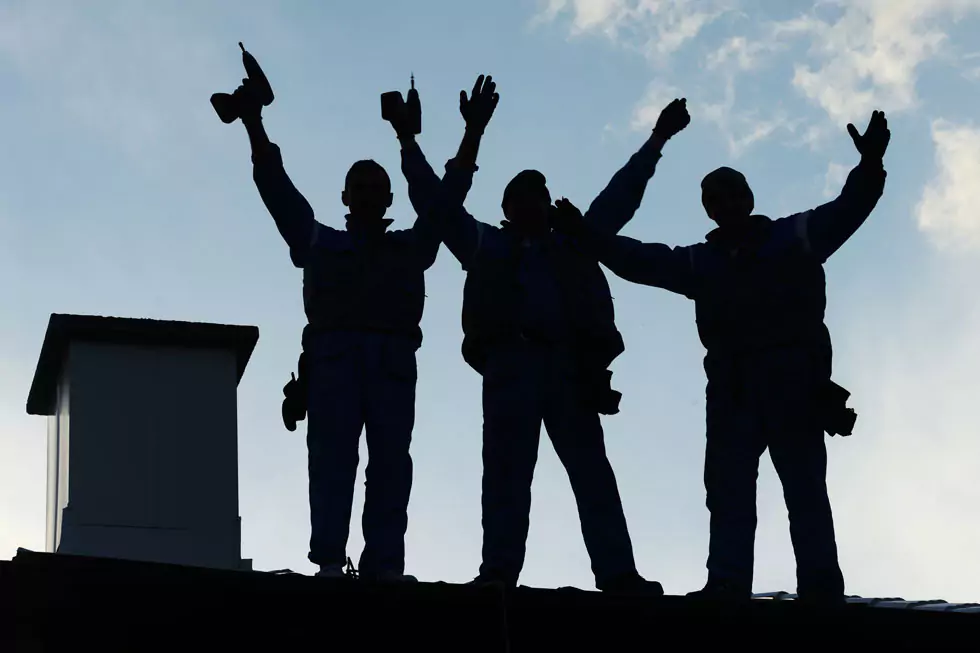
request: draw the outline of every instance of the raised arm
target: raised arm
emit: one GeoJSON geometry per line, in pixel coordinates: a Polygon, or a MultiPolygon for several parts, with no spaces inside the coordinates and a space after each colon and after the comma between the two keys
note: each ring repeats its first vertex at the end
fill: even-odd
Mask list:
{"type": "Polygon", "coordinates": [[[464,90],[460,96],[460,111],[466,123],[466,128],[456,156],[446,164],[446,173],[440,183],[414,139],[402,138],[403,169],[411,186],[413,178],[418,183],[430,183],[434,178],[438,185],[428,209],[418,215],[425,225],[432,227],[465,270],[469,268],[480,246],[482,234],[489,226],[479,222],[464,209],[463,204],[471,186],[481,139],[499,99],[491,77],[480,75],[468,99],[464,90]]]}
{"type": "Polygon", "coordinates": [[[582,252],[594,257],[618,277],[634,283],[661,288],[694,299],[696,291],[696,282],[693,247],[673,247],[657,243],[644,243],[631,238],[606,232],[585,221],[578,210],[566,198],[556,201],[556,228],[573,242],[582,252]]]}
{"type": "Polygon", "coordinates": [[[441,181],[424,156],[413,135],[404,136],[398,135],[401,146],[402,170],[408,184],[409,199],[417,216],[411,231],[416,242],[419,254],[426,268],[434,264],[442,239],[438,229],[432,218],[433,206],[440,189],[441,181]]]}
{"type": "Polygon", "coordinates": [[[305,266],[317,224],[314,218],[313,209],[303,195],[298,191],[285,171],[279,147],[269,141],[260,122],[245,122],[250,135],[261,131],[262,137],[252,137],[253,145],[252,157],[253,165],[253,179],[265,206],[273,218],[282,237],[288,245],[292,262],[298,267],[305,266]]]}
{"type": "Polygon", "coordinates": [[[798,228],[809,249],[821,262],[825,261],[841,247],[860,227],[870,215],[883,193],[886,176],[883,164],[883,156],[891,138],[884,112],[874,111],[865,135],[860,135],[853,125],[848,125],[848,131],[861,155],[861,161],[849,174],[840,195],[835,199],[812,210],[794,217],[798,222],[798,228]]]}
{"type": "Polygon", "coordinates": [[[443,183],[426,159],[410,128],[411,120],[407,113],[399,114],[391,122],[401,145],[402,170],[409,187],[409,197],[418,217],[413,228],[420,240],[433,243],[436,251],[440,241],[444,241],[460,262],[471,257],[468,252],[475,251],[479,223],[461,208],[472,184],[472,175],[477,169],[476,160],[483,133],[498,99],[492,78],[481,75],[477,80],[470,97],[462,90],[460,96],[460,111],[466,122],[466,129],[455,158],[447,166],[447,170],[455,166],[459,173],[450,176],[449,183],[443,183]],[[435,210],[437,199],[440,209],[435,210]],[[437,215],[443,219],[436,220],[437,215]]]}
{"type": "Polygon", "coordinates": [[[246,79],[236,92],[239,98],[240,118],[248,134],[252,151],[253,179],[265,206],[273,218],[282,237],[288,245],[292,261],[296,267],[305,267],[310,250],[320,233],[320,228],[327,229],[315,221],[313,209],[303,195],[297,190],[284,169],[279,147],[270,141],[263,124],[261,115],[262,103],[252,79],[246,79]]]}
{"type": "Polygon", "coordinates": [[[655,172],[664,144],[690,122],[685,99],[675,99],[662,111],[648,140],[613,177],[588,208],[584,217],[593,227],[605,233],[616,234],[632,219],[641,204],[646,187],[655,172]]]}

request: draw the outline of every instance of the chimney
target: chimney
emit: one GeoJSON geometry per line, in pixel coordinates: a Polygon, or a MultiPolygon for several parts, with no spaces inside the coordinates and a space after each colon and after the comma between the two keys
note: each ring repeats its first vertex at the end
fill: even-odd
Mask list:
{"type": "Polygon", "coordinates": [[[258,338],[257,327],[106,317],[53,314],[50,319],[27,403],[28,414],[48,416],[47,512],[46,551],[51,552],[230,569],[250,568],[251,560],[241,560],[241,534],[238,498],[237,431],[237,387],[258,338]]]}

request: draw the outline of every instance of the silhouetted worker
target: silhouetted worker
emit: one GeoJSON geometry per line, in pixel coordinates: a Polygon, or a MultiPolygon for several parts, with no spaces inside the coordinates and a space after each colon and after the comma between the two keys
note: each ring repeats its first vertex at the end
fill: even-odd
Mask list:
{"type": "MultiPolygon", "coordinates": [[[[416,352],[423,340],[420,326],[425,294],[424,273],[434,262],[441,242],[421,218],[409,230],[387,231],[392,220],[383,218],[392,201],[389,177],[383,167],[371,160],[358,161],[349,168],[341,198],[348,211],[345,231],[316,222],[312,208],[285,173],[278,145],[270,142],[263,127],[259,102],[250,102],[242,119],[251,140],[255,184],[288,247],[294,265],[304,269],[304,304],[309,323],[302,334],[306,367],[299,372],[308,397],[309,494],[312,532],[309,559],[320,567],[319,576],[343,576],[361,432],[365,428],[369,456],[363,517],[364,549],[359,562],[360,577],[375,580],[416,580],[404,574],[404,540],[412,476],[412,462],[409,451],[415,416],[416,352]]],[[[248,79],[238,92],[248,95],[248,79]]]]}
{"type": "Polygon", "coordinates": [[[844,584],[838,561],[832,514],[826,486],[826,450],[823,432],[834,424],[845,406],[831,402],[831,339],[823,320],[826,302],[823,263],[849,239],[871,213],[882,194],[886,175],[882,159],[890,138],[884,113],[875,111],[863,136],[850,124],[847,128],[862,158],[851,172],[839,197],[812,210],[776,220],[753,214],[754,197],[743,175],[729,168],[718,168],[702,181],[702,203],[709,217],[719,225],[698,245],[672,248],[661,244],[645,243],[592,228],[568,201],[559,201],[558,228],[571,234],[615,274],[632,282],[666,289],[694,300],[700,338],[707,351],[704,363],[707,379],[707,439],[704,479],[710,516],[710,540],[707,585],[693,596],[712,598],[750,598],[752,588],[754,535],[756,526],[756,482],[760,455],[768,448],[783,487],[797,565],[799,599],[837,603],[844,599],[844,584]]]}
{"type": "MultiPolygon", "coordinates": [[[[598,589],[663,593],[660,583],[644,580],[636,570],[632,547],[614,473],[607,458],[599,415],[618,413],[619,394],[611,389],[608,366],[625,348],[615,324],[613,303],[607,282],[595,258],[584,256],[550,228],[551,201],[544,175],[531,169],[519,173],[505,188],[501,205],[506,219],[501,228],[477,221],[461,205],[472,182],[479,142],[498,100],[492,79],[479,77],[469,100],[461,93],[461,112],[467,125],[459,155],[447,165],[433,217],[445,244],[467,272],[462,311],[464,359],[483,376],[483,560],[476,583],[493,582],[515,587],[524,562],[533,475],[543,421],[572,486],[598,589]]],[[[650,138],[593,201],[586,219],[602,232],[615,234],[635,215],[666,141],[689,123],[685,101],[676,99],[663,111],[650,138]]],[[[439,180],[416,145],[403,140],[403,166],[410,188],[434,188],[439,180]]]]}

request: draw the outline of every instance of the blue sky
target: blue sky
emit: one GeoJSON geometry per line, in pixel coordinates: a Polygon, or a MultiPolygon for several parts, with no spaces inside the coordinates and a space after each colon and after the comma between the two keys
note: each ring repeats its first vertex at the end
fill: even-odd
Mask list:
{"type": "MultiPolygon", "coordinates": [[[[863,130],[873,108],[887,111],[892,134],[885,195],[865,227],[828,263],[828,321],[835,338],[837,380],[853,391],[860,418],[852,439],[831,439],[829,480],[848,591],[865,595],[977,600],[980,584],[980,482],[980,302],[972,282],[980,271],[980,129],[973,114],[980,98],[980,52],[970,48],[980,17],[980,0],[884,0],[763,2],[759,0],[610,0],[485,2],[370,0],[348,3],[172,2],[7,0],[0,9],[0,120],[4,155],[0,161],[0,412],[0,557],[11,557],[17,546],[44,549],[45,422],[23,410],[46,323],[52,311],[259,325],[262,337],[240,387],[240,488],[244,554],[259,568],[308,571],[305,439],[281,428],[280,389],[294,365],[303,322],[300,277],[251,183],[247,141],[241,126],[220,124],[207,101],[210,92],[233,89],[242,76],[238,40],[258,56],[277,93],[265,120],[293,178],[326,224],[342,225],[341,185],[348,165],[360,158],[376,158],[394,178],[396,225],[412,221],[392,130],[379,117],[378,93],[405,88],[413,71],[423,101],[423,148],[437,168],[454,152],[462,130],[456,97],[481,72],[494,74],[502,99],[486,137],[468,208],[479,218],[496,223],[502,186],[520,168],[544,170],[553,193],[584,207],[645,138],[661,107],[675,96],[687,96],[693,123],[669,144],[639,212],[623,233],[642,239],[689,245],[711,228],[698,201],[700,177],[721,164],[742,169],[755,190],[758,210],[774,217],[810,208],[834,195],[857,157],[844,126],[851,120],[863,130]]],[[[675,594],[701,587],[709,518],[703,503],[703,355],[687,300],[610,278],[628,351],[615,363],[615,386],[625,393],[621,414],[603,421],[641,571],[675,594]]],[[[444,248],[429,273],[413,453],[416,465],[407,546],[408,570],[427,580],[466,581],[476,573],[480,551],[480,382],[459,356],[462,271],[444,248]]],[[[568,480],[545,439],[533,488],[532,522],[524,584],[593,586],[568,480]]],[[[756,591],[794,588],[794,567],[780,487],[765,457],[759,484],[756,591]]],[[[362,540],[355,520],[349,550],[355,558],[362,540]]]]}

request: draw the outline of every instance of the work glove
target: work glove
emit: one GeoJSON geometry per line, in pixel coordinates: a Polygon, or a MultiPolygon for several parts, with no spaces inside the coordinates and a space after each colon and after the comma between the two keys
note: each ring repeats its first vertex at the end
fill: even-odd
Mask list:
{"type": "Polygon", "coordinates": [[[658,118],[655,126],[653,132],[664,139],[667,140],[683,130],[690,122],[691,118],[686,105],[686,98],[675,99],[671,102],[663,109],[658,118]]]}
{"type": "Polygon", "coordinates": [[[460,112],[466,124],[467,129],[475,131],[482,134],[489,122],[499,101],[499,96],[496,92],[496,85],[489,75],[485,76],[481,74],[478,78],[468,99],[465,91],[460,91],[460,112]]]}
{"type": "Polygon", "coordinates": [[[565,198],[557,199],[550,210],[550,220],[552,229],[571,238],[576,239],[586,236],[586,225],[581,211],[565,198]]]}
{"type": "Polygon", "coordinates": [[[256,82],[245,77],[240,85],[233,93],[238,103],[239,109],[239,116],[243,123],[253,120],[261,119],[261,113],[263,105],[256,89],[256,82]]]}
{"type": "Polygon", "coordinates": [[[890,140],[890,132],[884,112],[876,110],[874,111],[864,134],[860,134],[853,124],[847,124],[847,130],[863,160],[872,163],[880,163],[887,148],[890,140]]]}
{"type": "Polygon", "coordinates": [[[412,81],[412,88],[408,91],[408,101],[401,100],[391,109],[392,113],[386,120],[391,124],[399,139],[412,138],[421,131],[421,104],[418,93],[414,87],[414,75],[412,81]]]}

